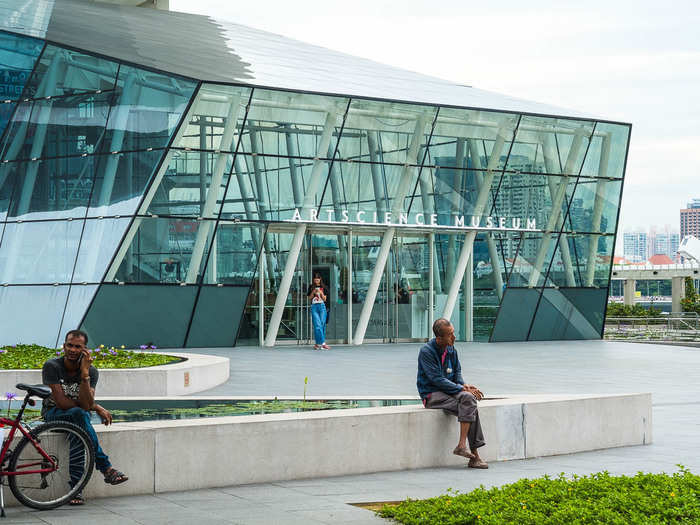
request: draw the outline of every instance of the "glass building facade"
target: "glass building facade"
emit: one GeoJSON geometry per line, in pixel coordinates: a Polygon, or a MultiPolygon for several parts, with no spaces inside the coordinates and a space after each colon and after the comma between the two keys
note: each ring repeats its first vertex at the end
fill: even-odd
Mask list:
{"type": "MultiPolygon", "coordinates": [[[[57,344],[66,330],[81,327],[94,343],[135,345],[153,343],[163,347],[206,347],[283,342],[307,343],[313,337],[306,292],[313,273],[319,272],[330,289],[329,340],[343,342],[422,340],[429,337],[432,320],[445,314],[453,320],[460,340],[509,341],[601,338],[631,125],[578,116],[570,118],[510,103],[500,111],[492,102],[481,108],[466,97],[461,108],[450,95],[446,103],[385,99],[344,84],[335,90],[292,89],[282,81],[261,86],[242,75],[228,81],[197,73],[191,64],[158,68],[149,61],[70,43],[58,43],[50,24],[67,23],[51,5],[50,21],[32,31],[11,26],[0,32],[0,278],[0,343],[57,344]]],[[[94,7],[103,21],[116,13],[142,23],[139,9],[94,7]]],[[[164,16],[174,23],[202,24],[199,16],[149,12],[146,18],[164,16]]],[[[235,58],[245,71],[255,73],[240,56],[235,58]]],[[[0,11],[12,9],[2,0],[0,11]]]]}

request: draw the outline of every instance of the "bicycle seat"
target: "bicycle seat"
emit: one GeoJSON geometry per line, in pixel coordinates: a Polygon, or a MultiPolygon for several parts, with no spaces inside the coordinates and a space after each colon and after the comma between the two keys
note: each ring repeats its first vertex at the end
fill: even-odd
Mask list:
{"type": "Polygon", "coordinates": [[[48,386],[44,385],[31,385],[20,383],[16,385],[18,389],[27,391],[30,396],[36,396],[42,398],[48,398],[51,394],[51,390],[48,386]]]}

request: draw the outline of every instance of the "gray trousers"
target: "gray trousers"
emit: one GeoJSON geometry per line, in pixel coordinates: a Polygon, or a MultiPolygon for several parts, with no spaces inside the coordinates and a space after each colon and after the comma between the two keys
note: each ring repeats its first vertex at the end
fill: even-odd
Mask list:
{"type": "Polygon", "coordinates": [[[485,442],[479,418],[476,399],[471,393],[464,391],[452,395],[438,391],[431,393],[425,405],[426,408],[433,409],[442,409],[448,413],[457,416],[458,422],[467,422],[471,423],[468,433],[469,449],[475,449],[484,446],[485,442]]]}

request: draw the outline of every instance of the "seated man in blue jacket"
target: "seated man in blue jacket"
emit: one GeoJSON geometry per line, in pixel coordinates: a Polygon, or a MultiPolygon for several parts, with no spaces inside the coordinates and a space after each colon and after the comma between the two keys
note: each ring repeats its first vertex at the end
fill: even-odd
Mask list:
{"type": "Polygon", "coordinates": [[[457,416],[460,427],[460,436],[458,444],[452,453],[469,459],[468,467],[484,469],[488,468],[488,464],[479,457],[478,448],[485,444],[476,403],[483,398],[483,394],[476,386],[465,384],[461,372],[461,366],[454,346],[455,338],[453,325],[446,318],[439,318],[433,324],[434,338],[421,348],[418,358],[417,387],[425,408],[442,409],[457,416]]]}

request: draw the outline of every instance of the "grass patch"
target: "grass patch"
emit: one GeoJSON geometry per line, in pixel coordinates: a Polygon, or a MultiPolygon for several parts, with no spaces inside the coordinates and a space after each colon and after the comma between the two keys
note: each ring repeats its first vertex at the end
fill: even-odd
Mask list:
{"type": "MultiPolygon", "coordinates": [[[[132,350],[124,348],[108,347],[100,346],[91,351],[95,358],[93,365],[99,369],[135,368],[155,366],[180,361],[180,358],[163,354],[154,353],[152,348],[144,346],[141,350],[132,350]]],[[[36,369],[41,369],[46,361],[63,355],[63,349],[55,349],[33,344],[19,344],[0,347],[0,369],[23,369],[27,370],[36,369]]]]}
{"type": "Polygon", "coordinates": [[[428,524],[456,525],[477,524],[581,524],[695,524],[700,523],[700,477],[679,465],[680,471],[671,475],[638,473],[634,476],[612,476],[607,472],[569,478],[562,474],[555,478],[522,479],[514,483],[489,489],[482,487],[465,494],[450,490],[444,496],[423,500],[407,500],[397,505],[387,505],[377,512],[381,516],[409,525],[428,524]]]}

